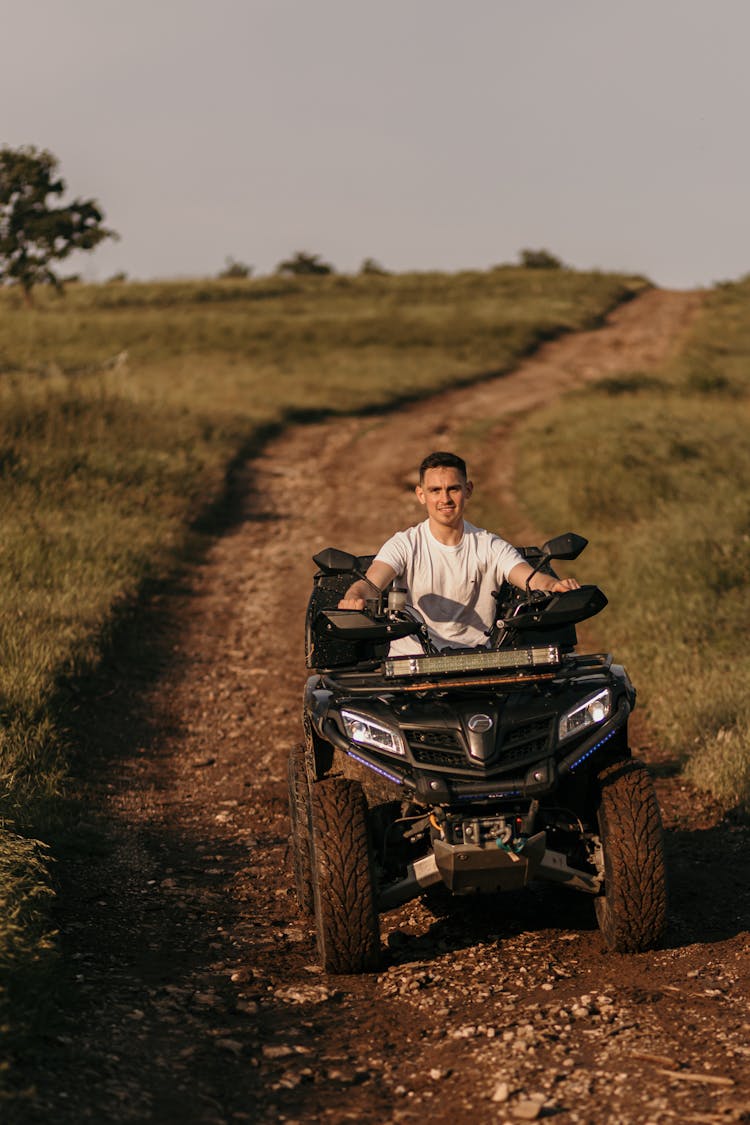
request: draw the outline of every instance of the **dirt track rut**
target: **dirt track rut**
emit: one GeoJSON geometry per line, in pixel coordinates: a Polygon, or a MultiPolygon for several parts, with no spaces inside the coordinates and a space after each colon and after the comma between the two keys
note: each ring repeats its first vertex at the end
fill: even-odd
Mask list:
{"type": "MultiPolygon", "coordinates": [[[[243,515],[182,584],[157,600],[141,626],[139,651],[104,670],[81,703],[79,734],[85,744],[75,785],[81,808],[80,841],[60,862],[59,922],[68,981],[67,1007],[55,1015],[43,1053],[26,1063],[37,1090],[19,1105],[18,1121],[196,1122],[447,1121],[501,1122],[552,1116],[561,1123],[750,1121],[750,898],[743,869],[748,831],[690,792],[647,744],[639,749],[656,773],[668,831],[672,900],[670,934],[663,950],[636,956],[608,956],[580,898],[544,889],[466,903],[443,913],[417,901],[383,917],[384,966],[378,976],[327,978],[317,970],[312,928],[296,911],[288,849],[285,767],[287,751],[299,737],[303,619],[315,550],[330,544],[364,552],[418,517],[411,489],[415,465],[433,447],[467,449],[477,487],[499,491],[513,512],[513,424],[520,413],[591,378],[657,364],[687,328],[701,299],[695,295],[652,291],[618,310],[604,328],[549,344],[515,373],[387,415],[293,428],[245,468],[243,515]],[[482,447],[471,447],[471,424],[479,417],[486,423],[482,447]]],[[[518,512],[505,532],[521,541],[534,534],[518,512]]]]}

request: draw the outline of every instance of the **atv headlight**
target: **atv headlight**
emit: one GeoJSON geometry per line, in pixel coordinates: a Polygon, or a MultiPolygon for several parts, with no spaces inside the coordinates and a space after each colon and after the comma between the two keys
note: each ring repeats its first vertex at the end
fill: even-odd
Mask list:
{"type": "Polygon", "coordinates": [[[559,741],[561,742],[584,731],[588,728],[601,722],[610,715],[612,707],[612,695],[609,688],[605,688],[566,712],[559,720],[559,741]]]}
{"type": "Polygon", "coordinates": [[[371,748],[393,754],[405,756],[405,749],[403,741],[399,733],[386,725],[377,722],[368,716],[347,710],[342,710],[341,715],[347,736],[352,741],[371,748]]]}

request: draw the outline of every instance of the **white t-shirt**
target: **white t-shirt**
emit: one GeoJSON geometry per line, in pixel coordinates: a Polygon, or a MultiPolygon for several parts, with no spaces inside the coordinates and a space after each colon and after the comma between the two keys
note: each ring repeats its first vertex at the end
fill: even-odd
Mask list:
{"type": "MultiPolygon", "coordinates": [[[[440,543],[429,530],[429,519],[393,536],[377,552],[376,559],[389,565],[406,586],[409,603],[419,610],[426,622],[431,639],[438,648],[452,648],[486,646],[488,642],[486,633],[493,623],[495,604],[492,594],[516,565],[525,561],[516,549],[497,535],[464,521],[464,533],[460,543],[452,547],[440,543]]],[[[389,655],[406,655],[422,651],[417,641],[409,637],[391,643],[389,655]]]]}

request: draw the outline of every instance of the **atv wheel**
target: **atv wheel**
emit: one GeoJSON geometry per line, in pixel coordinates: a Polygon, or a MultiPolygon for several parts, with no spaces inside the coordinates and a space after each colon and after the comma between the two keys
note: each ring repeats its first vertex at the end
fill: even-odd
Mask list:
{"type": "Polygon", "coordinates": [[[300,912],[307,915],[312,915],[314,908],[314,900],[312,880],[311,841],[310,828],[310,788],[305,765],[305,753],[303,745],[299,744],[294,746],[290,753],[288,763],[288,782],[292,853],[296,894],[300,912]]]}
{"type": "Polygon", "coordinates": [[[666,878],[660,813],[651,779],[643,763],[629,760],[615,763],[599,774],[600,794],[598,818],[604,863],[604,894],[595,900],[597,922],[607,945],[612,951],[625,953],[638,952],[654,947],[662,938],[666,925],[666,878]]]}
{"type": "Polygon", "coordinates": [[[324,970],[338,974],[356,973],[376,969],[379,958],[379,929],[371,855],[367,824],[367,806],[362,788],[357,782],[336,778],[318,782],[311,789],[312,831],[312,873],[319,954],[324,970]]]}

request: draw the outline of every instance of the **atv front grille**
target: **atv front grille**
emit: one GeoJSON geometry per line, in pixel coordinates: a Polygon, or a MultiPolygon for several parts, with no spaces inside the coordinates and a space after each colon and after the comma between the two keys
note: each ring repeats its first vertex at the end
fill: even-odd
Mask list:
{"type": "Polygon", "coordinates": [[[501,728],[499,735],[499,753],[498,764],[514,763],[527,760],[532,761],[539,757],[544,756],[548,751],[550,731],[553,719],[543,718],[534,721],[530,721],[521,726],[514,726],[506,728],[501,728]]]}
{"type": "MultiPolygon", "coordinates": [[[[499,729],[495,751],[487,764],[495,770],[528,762],[533,762],[549,754],[550,731],[554,720],[546,717],[499,729]]],[[[462,771],[484,768],[484,764],[468,758],[460,732],[451,730],[405,729],[404,733],[415,762],[421,765],[462,771]]]]}
{"type": "Polygon", "coordinates": [[[425,765],[432,765],[447,768],[466,768],[467,762],[462,742],[456,732],[443,730],[412,730],[405,732],[411,752],[416,762],[425,765]]]}

